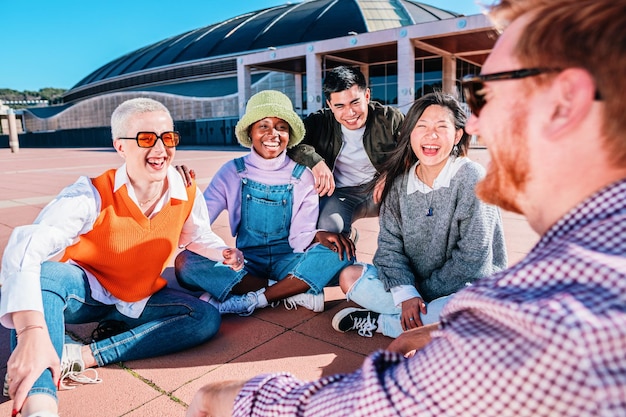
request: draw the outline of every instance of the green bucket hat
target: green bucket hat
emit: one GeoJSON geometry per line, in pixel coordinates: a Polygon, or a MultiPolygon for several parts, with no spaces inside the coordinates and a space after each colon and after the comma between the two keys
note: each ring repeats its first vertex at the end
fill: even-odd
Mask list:
{"type": "Polygon", "coordinates": [[[235,127],[235,133],[238,140],[241,145],[249,148],[253,145],[248,133],[249,127],[256,122],[267,117],[276,117],[286,121],[290,127],[290,138],[287,147],[290,148],[300,143],[304,136],[305,132],[305,128],[301,118],[294,112],[291,100],[284,94],[278,91],[272,90],[266,90],[253,95],[249,100],[246,106],[246,111],[235,127]]]}

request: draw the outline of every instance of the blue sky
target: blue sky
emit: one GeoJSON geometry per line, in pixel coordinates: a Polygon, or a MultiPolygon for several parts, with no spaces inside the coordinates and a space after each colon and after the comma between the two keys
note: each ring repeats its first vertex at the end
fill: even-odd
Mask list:
{"type": "MultiPolygon", "coordinates": [[[[99,67],[125,54],[172,36],[194,29],[216,23],[243,13],[288,3],[283,0],[54,0],[32,0],[28,1],[0,0],[0,57],[0,88],[35,91],[48,87],[69,89],[99,67]]],[[[481,13],[481,8],[472,0],[423,0],[427,4],[467,15],[481,13]]]]}

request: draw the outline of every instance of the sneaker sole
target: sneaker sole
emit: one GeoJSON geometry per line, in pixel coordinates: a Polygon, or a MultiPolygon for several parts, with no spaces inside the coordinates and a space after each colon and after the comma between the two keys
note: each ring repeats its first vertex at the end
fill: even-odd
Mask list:
{"type": "Polygon", "coordinates": [[[348,332],[350,330],[341,330],[339,327],[340,322],[347,316],[352,313],[356,311],[370,311],[370,310],[362,308],[358,308],[351,307],[343,309],[342,310],[335,314],[335,315],[332,320],[332,328],[339,332],[344,333],[348,332]]]}

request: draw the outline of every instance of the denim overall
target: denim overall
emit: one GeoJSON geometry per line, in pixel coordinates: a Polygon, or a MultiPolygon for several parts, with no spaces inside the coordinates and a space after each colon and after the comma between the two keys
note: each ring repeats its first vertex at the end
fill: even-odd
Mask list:
{"type": "Polygon", "coordinates": [[[283,277],[274,276],[273,271],[275,262],[294,253],[288,241],[293,202],[293,187],[295,182],[299,181],[305,167],[299,164],[294,167],[290,183],[281,185],[268,185],[254,181],[246,177],[246,168],[242,158],[237,158],[235,162],[238,174],[241,178],[241,220],[237,231],[236,246],[243,251],[251,273],[261,276],[266,276],[271,279],[276,280],[283,277]]]}
{"type": "Polygon", "coordinates": [[[339,271],[354,262],[346,257],[346,253],[340,261],[339,255],[321,244],[315,244],[302,253],[294,253],[288,241],[291,222],[293,202],[293,189],[306,168],[298,163],[293,169],[289,183],[278,185],[268,185],[257,182],[247,177],[243,157],[234,160],[241,182],[241,218],[236,235],[236,245],[244,254],[247,263],[241,271],[235,271],[220,262],[215,262],[189,251],[182,252],[176,260],[177,277],[181,285],[189,289],[208,291],[214,297],[222,301],[229,295],[232,289],[247,273],[279,282],[290,274],[311,286],[310,292],[318,295],[331,280],[338,278],[339,271]]]}

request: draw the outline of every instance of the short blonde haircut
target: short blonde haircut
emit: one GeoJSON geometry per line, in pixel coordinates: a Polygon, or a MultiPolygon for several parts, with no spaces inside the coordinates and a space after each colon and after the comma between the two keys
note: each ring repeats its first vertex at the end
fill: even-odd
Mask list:
{"type": "Polygon", "coordinates": [[[169,110],[161,103],[155,100],[148,98],[134,98],[122,102],[113,112],[111,118],[111,123],[112,139],[114,139],[128,135],[128,123],[132,117],[138,114],[152,112],[166,112],[171,117],[169,110]]]}

